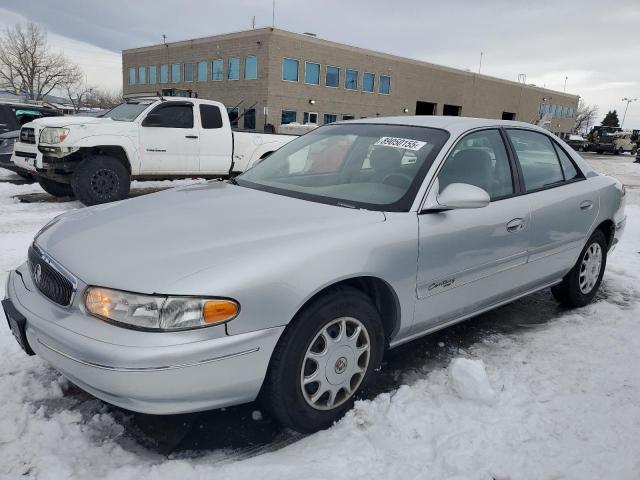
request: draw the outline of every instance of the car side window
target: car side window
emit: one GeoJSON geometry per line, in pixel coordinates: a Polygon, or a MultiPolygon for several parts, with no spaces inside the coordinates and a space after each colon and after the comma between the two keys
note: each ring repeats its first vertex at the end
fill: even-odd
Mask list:
{"type": "Polygon", "coordinates": [[[550,139],[545,135],[540,133],[527,130],[513,129],[508,129],[507,132],[515,150],[522,172],[526,191],[529,192],[563,183],[564,177],[560,162],[550,139]]]}
{"type": "Polygon", "coordinates": [[[556,144],[554,144],[555,149],[560,161],[564,176],[566,181],[571,181],[577,179],[582,177],[569,157],[566,153],[561,147],[556,144]]]}
{"type": "Polygon", "coordinates": [[[199,108],[201,120],[202,128],[205,129],[215,129],[222,128],[223,124],[220,108],[212,105],[200,104],[199,108]]]}
{"type": "Polygon", "coordinates": [[[165,128],[193,128],[194,124],[193,113],[193,106],[181,104],[174,105],[168,104],[164,104],[152,111],[147,117],[143,123],[143,126],[165,128]]]}
{"type": "Polygon", "coordinates": [[[465,136],[457,143],[452,152],[446,160],[438,176],[440,193],[449,185],[453,183],[462,183],[474,185],[486,191],[492,201],[514,194],[513,177],[506,148],[499,132],[496,128],[475,132],[465,136]]]}

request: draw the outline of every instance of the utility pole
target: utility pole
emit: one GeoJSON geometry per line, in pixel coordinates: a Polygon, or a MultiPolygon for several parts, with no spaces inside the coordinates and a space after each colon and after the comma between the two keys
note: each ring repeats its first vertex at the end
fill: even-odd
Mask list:
{"type": "Polygon", "coordinates": [[[637,98],[631,99],[626,97],[621,99],[623,100],[621,101],[626,102],[626,104],[625,109],[623,117],[620,128],[622,128],[624,124],[624,122],[626,118],[627,111],[630,103],[638,100],[637,98]]]}
{"type": "Polygon", "coordinates": [[[567,84],[568,76],[565,76],[564,85],[564,90],[563,90],[566,94],[566,86],[567,84]]]}
{"type": "Polygon", "coordinates": [[[275,28],[275,16],[276,0],[273,0],[272,7],[272,27],[275,28]]]}
{"type": "Polygon", "coordinates": [[[163,42],[163,44],[166,44],[166,38],[167,38],[166,34],[162,34],[163,42]]]}
{"type": "Polygon", "coordinates": [[[482,50],[480,53],[480,57],[478,73],[479,75],[481,72],[483,56],[483,53],[482,50]]]}

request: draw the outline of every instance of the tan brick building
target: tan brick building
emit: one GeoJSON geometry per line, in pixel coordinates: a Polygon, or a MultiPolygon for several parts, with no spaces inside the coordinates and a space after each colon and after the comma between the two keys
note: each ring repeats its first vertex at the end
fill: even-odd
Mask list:
{"type": "Polygon", "coordinates": [[[535,122],[544,116],[547,121],[545,127],[555,133],[568,133],[573,126],[578,96],[346,45],[317,38],[307,34],[298,34],[271,28],[264,28],[126,50],[122,53],[124,95],[131,96],[160,92],[164,94],[196,94],[200,97],[221,101],[230,109],[236,106],[241,116],[239,127],[261,130],[266,122],[278,126],[290,122],[325,124],[336,120],[364,117],[425,114],[514,119],[527,122],[535,122]]]}

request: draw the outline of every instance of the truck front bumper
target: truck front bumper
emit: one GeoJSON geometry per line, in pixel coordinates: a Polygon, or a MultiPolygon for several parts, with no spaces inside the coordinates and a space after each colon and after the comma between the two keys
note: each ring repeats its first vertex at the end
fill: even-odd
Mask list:
{"type": "Polygon", "coordinates": [[[190,331],[169,333],[131,331],[88,316],[78,308],[64,308],[50,301],[37,290],[27,267],[23,266],[9,274],[6,296],[11,303],[5,314],[22,317],[27,347],[51,364],[72,382],[93,395],[109,403],[134,411],[152,414],[172,414],[205,410],[249,402],[255,400],[261,388],[272,352],[284,328],[278,327],[227,337],[223,325],[220,335],[195,341],[186,341],[182,334],[190,335],[190,331]],[[77,322],[101,322],[102,338],[93,338],[69,329],[68,325],[77,322]],[[122,337],[123,330],[131,333],[126,344],[113,343],[113,338],[122,337]]]}

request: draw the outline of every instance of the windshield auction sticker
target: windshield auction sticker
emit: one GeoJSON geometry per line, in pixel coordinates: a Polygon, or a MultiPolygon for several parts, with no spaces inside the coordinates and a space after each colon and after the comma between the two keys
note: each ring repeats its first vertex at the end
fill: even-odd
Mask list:
{"type": "Polygon", "coordinates": [[[399,148],[408,150],[417,151],[426,145],[426,142],[410,139],[399,138],[393,137],[382,137],[373,145],[380,146],[386,146],[399,148]]]}

